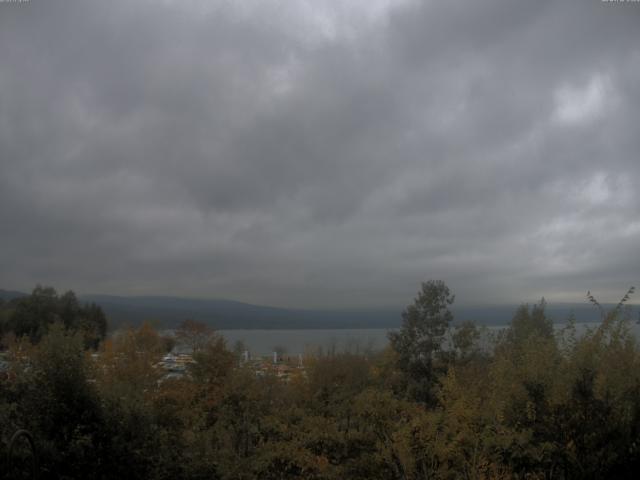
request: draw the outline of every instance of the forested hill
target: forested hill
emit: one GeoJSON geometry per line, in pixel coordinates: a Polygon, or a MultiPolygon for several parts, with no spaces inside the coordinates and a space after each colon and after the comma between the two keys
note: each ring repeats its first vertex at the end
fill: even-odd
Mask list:
{"type": "Polygon", "coordinates": [[[95,302],[103,308],[112,325],[125,323],[138,324],[146,320],[152,320],[165,327],[171,328],[177,326],[184,319],[191,319],[203,322],[217,329],[303,329],[326,328],[332,329],[341,328],[389,328],[399,326],[401,308],[342,310],[312,310],[290,309],[262,306],[227,300],[212,300],[154,296],[131,297],[98,295],[87,295],[79,297],[84,301],[95,302]]]}
{"type": "MultiPolygon", "coordinates": [[[[150,321],[160,327],[173,328],[186,318],[203,322],[217,329],[328,329],[351,328],[397,328],[401,323],[402,307],[341,310],[334,309],[316,310],[291,309],[262,306],[227,300],[212,300],[162,296],[118,296],[94,294],[78,296],[81,301],[97,303],[103,309],[109,320],[110,329],[124,324],[138,325],[146,321],[150,321]]],[[[511,320],[518,304],[493,306],[453,306],[454,322],[471,321],[483,325],[505,325],[511,320]]],[[[548,304],[547,309],[548,315],[556,322],[564,322],[572,312],[579,322],[599,321],[598,311],[586,302],[584,303],[548,304]]],[[[19,291],[0,290],[0,298],[7,300],[28,295],[19,291]]]]}

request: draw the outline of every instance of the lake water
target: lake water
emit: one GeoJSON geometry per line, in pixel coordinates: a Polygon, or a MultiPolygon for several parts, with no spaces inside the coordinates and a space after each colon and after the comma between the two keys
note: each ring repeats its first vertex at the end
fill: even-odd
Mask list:
{"type": "Polygon", "coordinates": [[[228,348],[233,348],[236,341],[242,341],[253,355],[269,355],[277,348],[282,348],[286,353],[293,355],[316,352],[320,347],[324,352],[334,350],[338,352],[347,350],[353,352],[362,352],[368,350],[381,350],[387,345],[387,332],[391,329],[331,329],[321,330],[309,329],[297,330],[219,330],[218,332],[224,336],[227,341],[228,348]]]}
{"type": "MultiPolygon", "coordinates": [[[[358,352],[381,350],[388,344],[387,333],[395,329],[316,329],[302,330],[218,330],[227,340],[228,348],[233,348],[236,341],[242,341],[253,355],[270,355],[275,349],[281,349],[290,355],[295,355],[309,353],[317,353],[320,349],[324,352],[332,351],[341,352],[345,351],[358,352]]],[[[576,328],[578,333],[597,326],[595,322],[576,323],[576,328]]],[[[636,337],[640,339],[640,325],[633,323],[631,327],[636,337]]],[[[496,332],[505,327],[501,326],[487,326],[488,333],[496,332]]],[[[562,322],[554,325],[557,331],[566,326],[562,322]]]]}

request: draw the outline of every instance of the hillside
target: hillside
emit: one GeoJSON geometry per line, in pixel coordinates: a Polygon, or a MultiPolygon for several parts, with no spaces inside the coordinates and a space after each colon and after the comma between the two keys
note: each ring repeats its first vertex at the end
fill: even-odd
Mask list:
{"type": "MultiPolygon", "coordinates": [[[[324,328],[328,329],[351,328],[396,328],[400,326],[402,307],[391,307],[375,309],[325,309],[304,310],[300,309],[290,309],[262,306],[227,300],[211,300],[156,296],[129,297],[100,295],[83,295],[81,299],[99,304],[104,310],[113,326],[125,323],[136,324],[149,320],[167,328],[175,327],[180,321],[188,318],[206,323],[217,329],[311,329],[324,328]]],[[[497,306],[462,306],[453,308],[455,322],[472,321],[484,325],[506,325],[511,319],[518,305],[501,305],[497,306]]],[[[557,322],[564,322],[572,312],[580,322],[599,321],[598,311],[589,304],[561,303],[548,305],[547,313],[557,322]]]]}
{"type": "MultiPolygon", "coordinates": [[[[197,299],[167,296],[118,296],[97,294],[79,295],[81,301],[95,303],[102,307],[109,320],[110,328],[128,324],[133,326],[149,321],[158,327],[167,328],[176,327],[183,319],[191,319],[206,323],[217,329],[329,329],[352,328],[396,328],[400,326],[402,306],[373,309],[290,309],[256,305],[228,300],[197,299]]],[[[481,325],[507,325],[518,306],[514,305],[480,306],[452,306],[455,322],[472,321],[481,325]]],[[[587,302],[548,304],[547,314],[558,323],[563,323],[572,312],[579,322],[599,321],[598,311],[587,302]]],[[[0,299],[9,300],[28,295],[22,292],[9,290],[0,290],[0,299]]],[[[606,309],[614,306],[605,304],[606,309]]]]}

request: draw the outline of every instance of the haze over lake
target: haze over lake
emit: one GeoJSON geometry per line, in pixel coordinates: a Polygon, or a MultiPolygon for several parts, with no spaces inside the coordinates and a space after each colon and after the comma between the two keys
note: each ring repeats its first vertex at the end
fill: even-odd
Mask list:
{"type": "MultiPolygon", "coordinates": [[[[227,341],[228,347],[233,348],[234,344],[239,341],[243,342],[252,355],[269,355],[277,348],[283,348],[286,354],[293,355],[312,353],[344,352],[361,353],[369,351],[377,351],[386,347],[388,343],[387,333],[395,329],[378,328],[376,329],[308,329],[300,330],[296,329],[280,330],[223,330],[219,331],[227,341]]],[[[598,327],[598,322],[576,323],[576,331],[580,334],[590,328],[598,327]]],[[[505,327],[503,324],[496,326],[487,326],[488,335],[494,334],[505,327]]],[[[636,338],[640,338],[640,325],[632,322],[631,327],[636,338]]],[[[566,327],[567,323],[558,323],[554,325],[557,332],[566,327]]]]}

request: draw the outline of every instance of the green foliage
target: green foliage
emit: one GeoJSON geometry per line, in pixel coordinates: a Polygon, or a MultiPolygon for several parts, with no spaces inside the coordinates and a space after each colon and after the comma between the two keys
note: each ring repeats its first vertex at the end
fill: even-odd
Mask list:
{"type": "Polygon", "coordinates": [[[26,346],[18,344],[12,353],[16,381],[10,384],[7,392],[17,403],[16,420],[32,432],[39,446],[41,464],[45,471],[54,472],[61,477],[80,478],[92,471],[101,450],[100,438],[103,427],[99,399],[90,381],[91,369],[84,352],[84,343],[81,334],[68,332],[61,323],[54,323],[38,345],[25,352],[26,346]]]}
{"type": "Polygon", "coordinates": [[[5,310],[2,320],[4,333],[12,332],[19,337],[26,336],[33,342],[38,342],[47,332],[54,323],[59,322],[68,330],[81,332],[87,348],[97,348],[99,342],[105,338],[107,330],[107,320],[101,308],[95,304],[81,305],[71,290],[59,296],[53,287],[43,287],[38,285],[29,296],[13,300],[11,310],[5,310]]]}
{"type": "Polygon", "coordinates": [[[532,337],[538,337],[546,339],[550,339],[554,337],[553,324],[551,319],[547,317],[545,311],[546,303],[543,297],[539,304],[535,305],[531,308],[527,305],[521,305],[516,312],[507,331],[507,338],[509,342],[518,345],[522,345],[528,341],[532,337]]]}
{"type": "Polygon", "coordinates": [[[389,337],[391,346],[398,355],[398,367],[406,376],[408,393],[414,398],[420,401],[429,402],[433,401],[434,397],[433,387],[436,382],[436,378],[439,356],[446,333],[453,316],[449,309],[455,298],[442,280],[434,281],[422,282],[421,289],[413,304],[408,306],[402,314],[403,322],[400,332],[390,332],[389,337]]]}
{"type": "Polygon", "coordinates": [[[459,361],[465,362],[474,361],[480,361],[484,356],[484,352],[481,344],[483,333],[473,322],[468,321],[456,326],[452,334],[452,339],[453,353],[459,361]]]}

